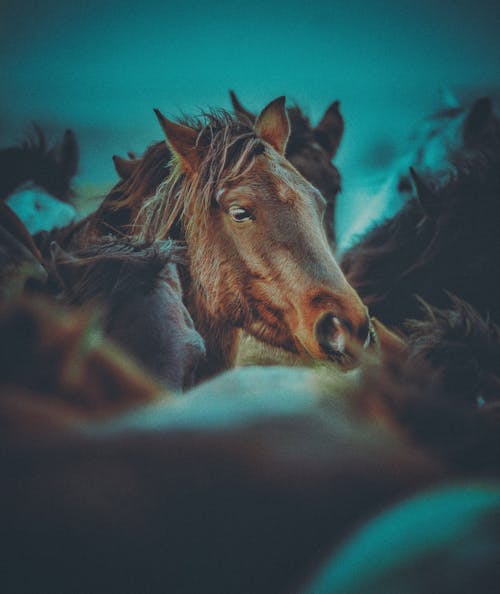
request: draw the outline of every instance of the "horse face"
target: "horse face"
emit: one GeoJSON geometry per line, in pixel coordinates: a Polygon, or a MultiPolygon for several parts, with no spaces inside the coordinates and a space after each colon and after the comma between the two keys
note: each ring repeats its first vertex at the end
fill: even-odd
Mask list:
{"type": "Polygon", "coordinates": [[[332,358],[344,362],[350,351],[348,342],[367,342],[369,330],[366,310],[354,290],[349,286],[332,255],[322,225],[326,204],[322,194],[302,177],[289,162],[270,146],[266,146],[263,153],[256,157],[254,165],[235,185],[220,188],[211,236],[218,239],[224,264],[222,274],[231,279],[230,286],[234,311],[245,312],[239,322],[245,330],[263,341],[321,359],[332,358]]]}
{"type": "Polygon", "coordinates": [[[358,296],[345,279],[330,251],[322,224],[325,208],[325,199],[284,157],[291,128],[282,97],[270,103],[257,118],[253,128],[239,129],[233,138],[227,125],[222,134],[211,129],[199,131],[170,121],[156,111],[179,168],[185,177],[184,183],[197,188],[184,210],[183,219],[188,247],[195,300],[202,302],[210,325],[223,321],[228,328],[239,327],[268,343],[320,359],[332,358],[343,363],[351,360],[352,349],[350,343],[369,343],[369,323],[366,310],[358,296]],[[234,166],[227,160],[225,169],[220,163],[232,149],[234,166]],[[201,202],[207,210],[202,215],[196,214],[201,202]],[[239,152],[234,148],[239,141],[241,145],[239,152]]]}
{"type": "Polygon", "coordinates": [[[153,292],[137,295],[122,308],[114,311],[109,329],[109,335],[125,347],[159,379],[171,389],[181,390],[192,385],[197,366],[205,354],[205,346],[202,338],[195,329],[192,319],[182,300],[182,291],[175,263],[168,263],[162,272],[153,292]]]}

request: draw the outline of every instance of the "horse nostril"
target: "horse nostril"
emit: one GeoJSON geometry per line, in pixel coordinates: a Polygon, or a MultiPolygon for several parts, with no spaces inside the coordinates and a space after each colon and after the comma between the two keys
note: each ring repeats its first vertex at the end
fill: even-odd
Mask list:
{"type": "Polygon", "coordinates": [[[342,330],[342,325],[340,320],[331,313],[325,313],[317,322],[315,328],[315,336],[321,349],[328,355],[334,355],[345,352],[346,341],[344,332],[342,330]]]}

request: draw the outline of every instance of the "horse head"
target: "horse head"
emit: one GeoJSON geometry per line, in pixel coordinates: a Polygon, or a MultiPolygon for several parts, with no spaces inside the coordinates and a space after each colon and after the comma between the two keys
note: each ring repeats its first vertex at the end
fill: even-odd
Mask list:
{"type": "Polygon", "coordinates": [[[187,242],[190,260],[190,291],[195,321],[205,336],[239,328],[268,343],[318,359],[333,359],[345,364],[352,359],[352,345],[369,343],[369,322],[366,309],[356,293],[347,282],[331,252],[322,223],[326,207],[325,199],[284,156],[290,133],[290,123],[284,104],[284,97],[280,97],[269,104],[257,117],[254,125],[233,119],[227,114],[212,114],[207,125],[180,124],[169,120],[155,110],[174,158],[172,172],[153,199],[145,203],[137,222],[145,235],[163,239],[175,229],[181,229],[181,238],[187,242]]]}

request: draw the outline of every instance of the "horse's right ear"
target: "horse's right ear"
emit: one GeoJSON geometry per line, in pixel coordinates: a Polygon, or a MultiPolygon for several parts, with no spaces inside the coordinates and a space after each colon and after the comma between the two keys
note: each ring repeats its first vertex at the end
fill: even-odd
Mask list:
{"type": "Polygon", "coordinates": [[[411,179],[416,197],[423,212],[428,219],[434,219],[439,215],[440,209],[439,202],[433,190],[420,174],[411,166],[409,169],[411,179]]]}
{"type": "Polygon", "coordinates": [[[254,123],[256,119],[256,116],[245,108],[241,103],[234,92],[234,91],[230,90],[229,93],[231,102],[235,115],[240,119],[247,119],[251,122],[254,123]]]}
{"type": "Polygon", "coordinates": [[[117,173],[122,180],[127,180],[132,174],[134,172],[140,161],[139,159],[125,159],[117,155],[113,155],[112,159],[113,159],[114,166],[117,173]]]}
{"type": "Polygon", "coordinates": [[[271,145],[278,153],[284,155],[290,132],[290,124],[285,106],[285,97],[281,96],[270,103],[262,110],[257,119],[255,125],[255,131],[260,138],[271,145]]]}
{"type": "Polygon", "coordinates": [[[326,152],[331,160],[335,155],[337,151],[344,133],[344,120],[340,112],[340,104],[338,100],[333,102],[325,112],[321,120],[314,130],[314,135],[317,141],[326,152]]]}
{"type": "Polygon", "coordinates": [[[193,173],[197,170],[201,162],[201,154],[198,145],[198,132],[187,126],[173,122],[164,117],[158,109],[153,109],[164,132],[168,145],[181,164],[181,166],[186,172],[193,173]]]}

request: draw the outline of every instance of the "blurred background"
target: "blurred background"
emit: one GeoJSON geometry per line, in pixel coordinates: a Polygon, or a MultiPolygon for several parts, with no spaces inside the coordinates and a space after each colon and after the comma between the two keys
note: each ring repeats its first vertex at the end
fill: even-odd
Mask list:
{"type": "Polygon", "coordinates": [[[21,141],[35,121],[56,138],[67,128],[75,130],[80,146],[80,165],[76,188],[85,193],[103,193],[117,180],[110,156],[131,150],[141,153],[148,144],[162,137],[152,109],[157,106],[167,115],[193,114],[209,107],[229,107],[228,89],[233,88],[247,108],[257,111],[278,95],[286,94],[288,102],[299,104],[315,124],[332,101],[339,98],[346,123],[345,135],[335,161],[343,176],[344,191],[339,201],[337,218],[340,235],[361,204],[355,193],[356,181],[378,168],[388,167],[423,118],[439,108],[443,93],[453,92],[462,103],[482,95],[497,96],[500,68],[500,3],[477,0],[428,0],[342,1],[255,0],[251,3],[223,2],[158,2],[75,0],[71,1],[0,1],[0,147],[21,141]]]}

